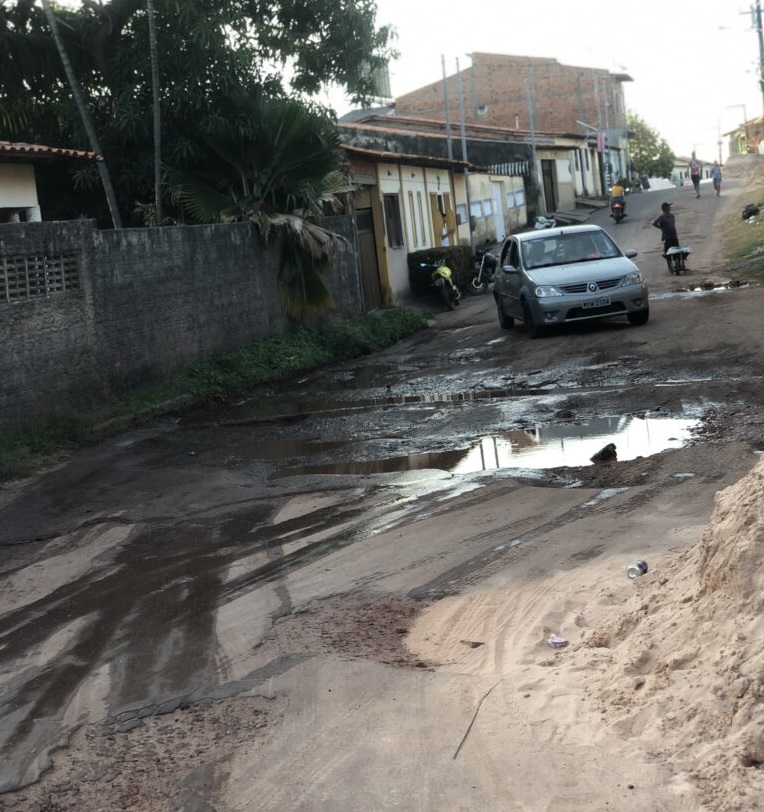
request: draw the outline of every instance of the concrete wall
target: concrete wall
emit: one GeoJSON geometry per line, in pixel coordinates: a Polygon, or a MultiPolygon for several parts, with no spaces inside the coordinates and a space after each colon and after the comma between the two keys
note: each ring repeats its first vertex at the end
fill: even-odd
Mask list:
{"type": "MultiPolygon", "coordinates": [[[[88,404],[142,383],[158,381],[197,362],[255,340],[285,332],[291,326],[281,310],[277,288],[280,248],[278,241],[264,248],[253,225],[246,223],[97,232],[92,221],[0,224],[0,338],[4,351],[0,357],[0,423],[41,416],[58,406],[88,404]]],[[[340,252],[329,282],[338,315],[345,317],[363,312],[352,217],[335,217],[323,223],[349,240],[340,252]]]]}

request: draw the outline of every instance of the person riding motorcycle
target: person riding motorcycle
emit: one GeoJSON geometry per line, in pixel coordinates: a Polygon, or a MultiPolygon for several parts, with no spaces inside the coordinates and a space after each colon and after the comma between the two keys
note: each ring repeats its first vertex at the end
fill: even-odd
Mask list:
{"type": "Polygon", "coordinates": [[[622,213],[625,217],[626,211],[625,193],[621,180],[616,180],[611,188],[610,198],[611,218],[613,215],[613,207],[614,203],[620,203],[622,206],[622,213]]]}

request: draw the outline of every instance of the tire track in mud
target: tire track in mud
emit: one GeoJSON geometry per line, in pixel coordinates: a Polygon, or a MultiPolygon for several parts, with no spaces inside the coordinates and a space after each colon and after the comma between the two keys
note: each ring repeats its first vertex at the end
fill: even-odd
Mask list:
{"type": "MultiPolygon", "coordinates": [[[[439,598],[458,594],[465,586],[477,583],[495,571],[508,565],[515,559],[525,554],[524,545],[592,514],[601,500],[610,498],[621,493],[621,489],[603,489],[595,499],[590,498],[551,520],[541,522],[529,530],[512,537],[456,566],[427,583],[409,592],[409,596],[418,600],[439,598]]],[[[497,534],[493,530],[491,535],[497,534]]]]}

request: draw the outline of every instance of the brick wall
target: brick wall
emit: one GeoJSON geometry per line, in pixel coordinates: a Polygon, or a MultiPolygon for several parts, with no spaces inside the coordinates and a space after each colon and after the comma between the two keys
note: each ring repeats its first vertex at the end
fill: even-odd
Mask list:
{"type": "MultiPolygon", "coordinates": [[[[583,121],[593,126],[624,127],[624,102],[621,82],[605,70],[562,65],[553,59],[474,53],[471,67],[462,70],[462,83],[466,121],[521,131],[530,131],[529,89],[535,101],[535,129],[540,132],[576,133],[583,131],[577,121],[583,121]]],[[[396,115],[419,116],[445,120],[445,106],[442,80],[397,98],[395,102],[396,115]]],[[[447,78],[448,105],[452,121],[458,121],[458,78],[454,75],[447,78]]]]}
{"type": "MultiPolygon", "coordinates": [[[[0,224],[0,339],[4,350],[0,358],[0,424],[44,414],[57,406],[86,404],[114,394],[127,387],[160,379],[213,355],[287,330],[290,324],[281,311],[277,288],[280,247],[277,241],[264,248],[252,224],[187,226],[98,232],[91,221],[0,224]]],[[[348,238],[328,281],[339,316],[351,316],[363,312],[352,217],[329,218],[324,224],[348,238]]]]}

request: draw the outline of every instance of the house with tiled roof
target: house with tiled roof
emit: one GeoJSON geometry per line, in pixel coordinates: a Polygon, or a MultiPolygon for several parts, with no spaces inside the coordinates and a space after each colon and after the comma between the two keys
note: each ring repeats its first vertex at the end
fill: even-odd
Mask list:
{"type": "Polygon", "coordinates": [[[95,162],[100,158],[93,152],[17,142],[0,141],[0,222],[27,222],[43,220],[43,216],[38,199],[36,172],[45,171],[46,164],[69,165],[95,162]]]}
{"type": "Polygon", "coordinates": [[[358,251],[365,308],[371,310],[384,305],[403,304],[411,294],[409,282],[407,258],[409,253],[439,246],[457,244],[458,221],[455,188],[455,173],[464,169],[469,164],[443,156],[421,154],[359,139],[354,143],[344,143],[342,147],[349,174],[353,183],[352,212],[356,223],[358,251]]]}

